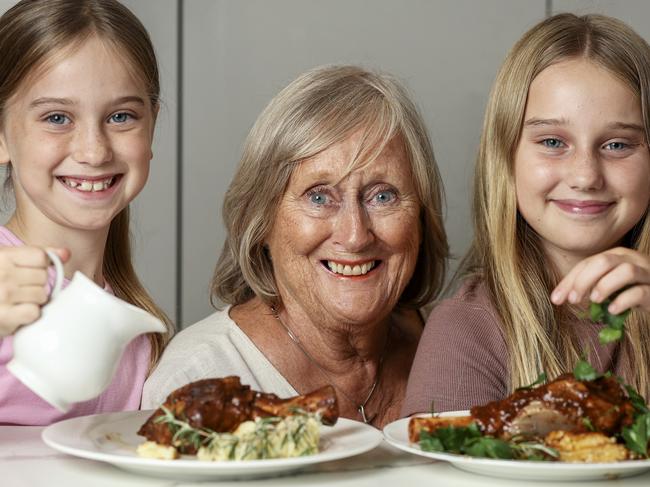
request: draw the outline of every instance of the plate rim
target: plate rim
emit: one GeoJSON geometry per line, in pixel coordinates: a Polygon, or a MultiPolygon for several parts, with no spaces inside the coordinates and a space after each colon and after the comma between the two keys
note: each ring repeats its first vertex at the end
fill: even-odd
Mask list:
{"type": "Polygon", "coordinates": [[[143,422],[155,410],[140,410],[89,415],[71,418],[47,426],[41,433],[42,441],[50,447],[60,452],[73,456],[107,463],[117,466],[129,466],[153,469],[181,471],[185,470],[217,476],[221,474],[226,475],[245,468],[251,470],[251,476],[268,469],[276,471],[296,469],[312,465],[355,456],[376,448],[383,440],[382,432],[369,425],[347,418],[340,418],[330,431],[334,431],[338,427],[353,426],[366,434],[372,434],[374,438],[352,448],[345,448],[331,452],[321,451],[313,455],[277,459],[239,460],[215,462],[184,458],[173,460],[166,460],[116,454],[71,445],[54,437],[61,430],[77,426],[80,432],[69,439],[93,442],[92,438],[83,435],[82,431],[113,421],[128,419],[129,416],[143,416],[143,422]]]}
{"type": "MultiPolygon", "coordinates": [[[[393,433],[394,429],[407,435],[407,427],[411,417],[396,420],[386,425],[382,430],[385,440],[394,447],[413,454],[449,463],[455,466],[460,465],[477,466],[504,467],[522,470],[534,468],[545,470],[556,470],[591,473],[595,470],[619,471],[650,470],[650,459],[642,460],[627,460],[616,462],[582,463],[560,462],[544,462],[529,460],[516,460],[483,458],[445,452],[427,452],[422,450],[414,444],[403,440],[393,433]]],[[[469,414],[469,411],[451,411],[438,414],[441,416],[460,416],[469,414]]],[[[431,414],[418,414],[413,417],[427,417],[431,414]]]]}

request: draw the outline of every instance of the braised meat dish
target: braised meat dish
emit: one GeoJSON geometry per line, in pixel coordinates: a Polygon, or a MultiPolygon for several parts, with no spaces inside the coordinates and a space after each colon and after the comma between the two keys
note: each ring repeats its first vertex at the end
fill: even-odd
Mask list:
{"type": "MultiPolygon", "coordinates": [[[[160,420],[171,413],[173,417],[188,424],[193,428],[221,433],[232,433],[243,423],[258,418],[285,417],[301,412],[305,413],[318,413],[322,424],[329,425],[335,424],[339,415],[336,394],[330,385],[305,395],[280,400],[276,395],[251,390],[250,386],[241,384],[239,377],[231,376],[223,378],[205,379],[190,383],[172,392],[161,407],[157,409],[139,429],[138,434],[160,445],[173,445],[175,430],[168,422],[160,420]]],[[[197,449],[191,444],[176,445],[181,453],[195,454],[197,449]]]]}
{"type": "Polygon", "coordinates": [[[440,417],[426,418],[413,418],[409,428],[410,440],[417,443],[421,430],[430,431],[452,424],[465,426],[471,422],[475,422],[483,434],[507,440],[516,437],[540,438],[553,431],[566,431],[579,433],[593,431],[598,431],[610,436],[634,422],[634,407],[616,378],[612,376],[604,376],[592,381],[582,381],[575,379],[572,374],[564,374],[553,381],[539,387],[522,389],[502,400],[471,408],[470,416],[451,418],[440,417]]]}
{"type": "Polygon", "coordinates": [[[592,380],[579,380],[572,374],[565,374],[541,386],[521,388],[505,399],[472,407],[468,416],[433,416],[412,418],[409,423],[409,439],[427,451],[440,451],[496,458],[538,460],[557,460],[569,462],[609,462],[648,457],[650,413],[642,398],[612,375],[600,375],[592,380]]]}

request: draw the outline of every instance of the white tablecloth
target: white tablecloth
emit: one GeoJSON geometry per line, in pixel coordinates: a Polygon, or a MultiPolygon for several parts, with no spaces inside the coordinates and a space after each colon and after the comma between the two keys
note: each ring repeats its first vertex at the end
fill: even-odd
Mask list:
{"type": "Polygon", "coordinates": [[[198,483],[178,481],[137,475],[123,471],[109,464],[78,458],[59,453],[45,445],[40,438],[42,427],[0,426],[0,487],[124,487],[128,486],[163,487],[205,486],[210,485],[243,487],[254,486],[300,486],[304,485],[330,487],[414,487],[422,485],[429,487],[487,487],[492,486],[507,487],[534,486],[555,487],[589,485],[627,487],[648,487],[650,483],[650,473],[630,478],[608,481],[578,483],[574,482],[533,482],[493,478],[462,472],[445,463],[432,461],[395,450],[386,443],[372,451],[352,458],[322,464],[283,476],[265,479],[198,483]]]}

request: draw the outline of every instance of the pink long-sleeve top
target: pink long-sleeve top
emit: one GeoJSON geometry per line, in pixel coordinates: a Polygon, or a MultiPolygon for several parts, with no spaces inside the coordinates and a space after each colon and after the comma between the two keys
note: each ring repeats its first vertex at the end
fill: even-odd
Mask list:
{"type": "MultiPolygon", "coordinates": [[[[105,412],[113,412],[138,409],[140,405],[142,389],[148,371],[151,349],[147,335],[139,335],[126,348],[116,373],[108,388],[97,398],[76,404],[66,413],[62,413],[35,394],[10,373],[5,365],[13,358],[12,336],[0,338],[0,424],[33,425],[47,425],[68,418],[105,412]]],[[[25,244],[4,226],[0,226],[0,246],[20,246],[25,244]]],[[[107,283],[105,291],[113,293],[107,283]]],[[[69,282],[65,280],[64,287],[69,282]]]]}

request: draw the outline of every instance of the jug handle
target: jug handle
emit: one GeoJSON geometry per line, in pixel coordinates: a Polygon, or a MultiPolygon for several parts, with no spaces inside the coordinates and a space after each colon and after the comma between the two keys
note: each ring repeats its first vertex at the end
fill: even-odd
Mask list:
{"type": "Polygon", "coordinates": [[[50,294],[51,298],[55,298],[57,294],[61,291],[63,283],[64,277],[64,271],[62,262],[58,255],[52,251],[48,250],[44,250],[53,264],[55,269],[55,280],[50,294]]]}

